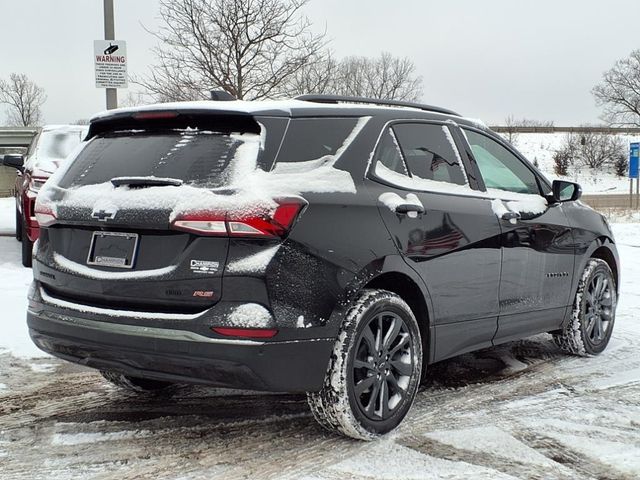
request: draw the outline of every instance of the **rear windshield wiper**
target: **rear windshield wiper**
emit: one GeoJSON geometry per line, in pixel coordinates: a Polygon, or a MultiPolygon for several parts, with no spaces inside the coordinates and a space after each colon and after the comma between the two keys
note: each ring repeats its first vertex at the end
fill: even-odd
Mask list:
{"type": "Polygon", "coordinates": [[[183,184],[183,180],[172,178],[144,177],[130,176],[132,177],[118,177],[111,179],[111,183],[116,187],[122,186],[124,185],[132,187],[137,187],[170,186],[180,186],[183,184]]]}

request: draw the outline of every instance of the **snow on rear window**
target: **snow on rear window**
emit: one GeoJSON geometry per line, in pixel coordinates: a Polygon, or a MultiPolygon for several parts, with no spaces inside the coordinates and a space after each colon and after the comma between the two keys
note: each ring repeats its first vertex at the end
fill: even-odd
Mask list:
{"type": "MultiPolygon", "coordinates": [[[[153,168],[159,161],[148,161],[152,171],[141,175],[122,160],[114,158],[115,162],[127,169],[105,168],[101,178],[92,171],[93,166],[98,164],[99,155],[92,161],[82,161],[85,150],[81,151],[75,161],[68,163],[55,173],[39,193],[36,204],[47,203],[49,208],[67,207],[74,208],[96,208],[108,204],[112,210],[126,209],[147,210],[170,210],[170,221],[183,214],[223,210],[246,213],[270,213],[277,205],[274,199],[298,196],[306,192],[322,193],[335,192],[355,193],[356,189],[350,172],[333,167],[367,123],[371,117],[363,117],[353,120],[353,125],[333,154],[325,155],[319,159],[279,164],[294,167],[281,172],[278,167],[269,172],[262,168],[258,159],[261,152],[260,147],[264,145],[263,136],[250,133],[229,135],[223,141],[230,142],[229,159],[223,172],[210,182],[216,182],[218,186],[203,188],[197,185],[197,180],[190,181],[180,172],[153,168]],[[151,186],[144,188],[136,188],[126,185],[116,187],[110,182],[113,177],[178,178],[185,182],[179,186],[151,186]],[[73,185],[77,177],[87,184],[73,185]]],[[[211,132],[196,133],[189,130],[175,139],[165,153],[172,153],[166,163],[174,162],[197,142],[202,134],[212,136],[211,132]]],[[[135,155],[126,149],[121,151],[131,163],[135,162],[135,155]]],[[[189,166],[193,160],[187,158],[184,165],[189,166]]],[[[93,140],[86,145],[85,149],[92,145],[93,140]]],[[[208,160],[215,163],[210,154],[208,160]]]]}
{"type": "MultiPolygon", "coordinates": [[[[229,167],[238,150],[244,143],[240,135],[230,135],[198,130],[185,130],[183,131],[167,131],[117,132],[93,138],[76,158],[60,182],[61,187],[66,188],[105,183],[116,177],[154,177],[175,178],[195,187],[215,188],[224,185],[229,179],[231,173],[229,167]]],[[[249,160],[255,165],[255,157],[249,160]]]]}

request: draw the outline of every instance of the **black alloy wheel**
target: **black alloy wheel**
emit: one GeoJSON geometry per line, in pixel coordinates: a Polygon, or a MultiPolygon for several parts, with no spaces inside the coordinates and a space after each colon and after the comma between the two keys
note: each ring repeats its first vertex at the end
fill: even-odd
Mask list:
{"type": "Polygon", "coordinates": [[[374,421],[387,420],[406,396],[411,376],[415,368],[413,364],[413,342],[408,327],[400,316],[390,311],[383,311],[370,318],[360,333],[356,343],[356,350],[352,368],[353,372],[353,387],[358,406],[363,415],[374,421]]]}
{"type": "Polygon", "coordinates": [[[585,293],[586,306],[585,317],[585,330],[588,338],[592,345],[596,346],[602,343],[607,337],[608,330],[612,324],[614,312],[613,303],[615,295],[610,277],[604,271],[598,271],[591,279],[587,290],[585,293]]]}

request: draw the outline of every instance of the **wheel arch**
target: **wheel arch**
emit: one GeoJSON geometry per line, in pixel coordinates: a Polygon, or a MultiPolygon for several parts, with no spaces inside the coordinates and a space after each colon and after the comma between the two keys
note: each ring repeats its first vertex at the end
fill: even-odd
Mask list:
{"type": "Polygon", "coordinates": [[[620,283],[619,282],[619,270],[617,258],[612,251],[608,246],[603,244],[597,247],[591,254],[590,258],[600,259],[606,262],[609,266],[612,271],[616,285],[616,289],[619,294],[620,283]]]}
{"type": "Polygon", "coordinates": [[[423,291],[418,284],[410,276],[405,273],[397,271],[387,271],[370,280],[364,287],[370,289],[381,289],[389,291],[398,295],[409,305],[415,316],[419,326],[422,339],[423,348],[423,352],[428,352],[423,358],[423,367],[432,362],[432,356],[435,351],[434,344],[434,339],[432,328],[431,317],[427,300],[423,291]]]}

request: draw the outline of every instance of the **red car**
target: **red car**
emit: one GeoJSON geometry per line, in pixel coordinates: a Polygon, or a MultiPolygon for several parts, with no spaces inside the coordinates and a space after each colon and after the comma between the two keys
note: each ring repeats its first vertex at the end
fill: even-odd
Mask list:
{"type": "Polygon", "coordinates": [[[22,262],[25,267],[31,267],[33,242],[39,238],[39,227],[34,215],[34,207],[37,194],[46,181],[60,165],[63,160],[81,143],[87,132],[87,127],[74,125],[55,125],[43,127],[33,139],[25,157],[17,155],[6,155],[2,164],[18,168],[18,174],[15,185],[16,199],[16,238],[22,242],[22,262]]]}

